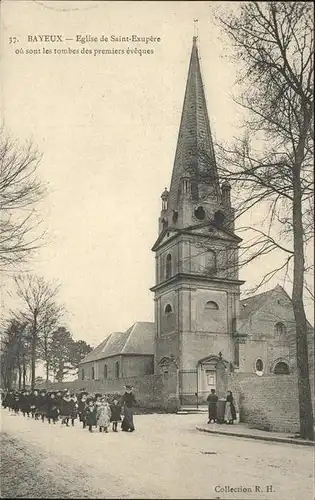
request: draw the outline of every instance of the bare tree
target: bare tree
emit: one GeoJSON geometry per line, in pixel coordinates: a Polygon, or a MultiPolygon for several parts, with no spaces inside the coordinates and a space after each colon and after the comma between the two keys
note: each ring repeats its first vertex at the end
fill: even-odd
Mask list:
{"type": "Polygon", "coordinates": [[[38,347],[39,357],[43,360],[45,364],[46,380],[47,388],[49,383],[49,376],[52,369],[52,350],[54,339],[54,331],[61,316],[60,312],[60,306],[54,303],[52,303],[45,311],[42,318],[41,330],[40,335],[38,341],[38,347]]]}
{"type": "Polygon", "coordinates": [[[13,141],[6,136],[2,127],[0,131],[0,246],[0,266],[4,269],[10,268],[18,263],[25,262],[32,251],[39,247],[44,234],[39,234],[38,229],[40,219],[35,209],[37,204],[44,194],[43,186],[36,176],[38,165],[41,159],[39,152],[29,143],[23,146],[13,141]]]}
{"type": "Polygon", "coordinates": [[[5,387],[8,388],[12,387],[13,380],[17,379],[19,390],[21,387],[25,388],[26,380],[26,368],[29,358],[29,351],[28,340],[29,340],[27,324],[19,321],[14,318],[10,318],[9,320],[4,321],[1,330],[1,377],[5,387]]]}
{"type": "Polygon", "coordinates": [[[29,274],[27,275],[19,275],[14,277],[17,296],[22,300],[22,309],[14,313],[16,317],[25,321],[30,325],[31,363],[31,387],[34,388],[36,375],[36,361],[39,357],[38,346],[40,338],[48,324],[55,324],[61,316],[63,312],[63,307],[57,303],[57,295],[61,285],[54,282],[46,282],[42,277],[35,275],[29,274]]]}
{"type": "Polygon", "coordinates": [[[313,235],[313,92],[313,32],[313,4],[306,2],[245,2],[234,12],[219,14],[218,19],[235,46],[235,57],[240,68],[239,82],[244,90],[237,102],[246,110],[245,133],[233,147],[221,147],[220,156],[221,163],[220,174],[232,183],[241,202],[238,207],[238,217],[261,204],[266,210],[266,215],[260,222],[260,227],[244,227],[252,232],[252,239],[247,241],[243,247],[248,262],[278,250],[285,255],[284,262],[265,275],[257,286],[263,285],[278,272],[284,268],[289,275],[292,263],[293,285],[292,300],[296,326],[296,334],[300,423],[300,434],[303,439],[314,439],[313,414],[309,377],[307,336],[308,326],[305,313],[303,295],[305,279],[305,271],[309,269],[305,257],[305,250],[313,235]]]}
{"type": "Polygon", "coordinates": [[[20,325],[18,321],[14,320],[9,320],[3,327],[1,333],[1,377],[3,386],[7,389],[11,389],[13,381],[15,377],[17,368],[17,355],[20,333],[20,325]]]}

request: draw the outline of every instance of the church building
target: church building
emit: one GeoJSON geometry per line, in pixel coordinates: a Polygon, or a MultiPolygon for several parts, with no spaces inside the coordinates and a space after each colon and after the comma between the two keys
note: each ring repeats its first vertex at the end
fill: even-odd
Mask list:
{"type": "MultiPolygon", "coordinates": [[[[198,54],[197,40],[194,36],[175,157],[169,191],[166,187],[161,197],[162,205],[159,220],[159,233],[152,249],[155,255],[156,271],[156,281],[151,290],[154,294],[155,310],[154,323],[138,323],[124,333],[112,334],[81,362],[79,376],[81,380],[127,377],[166,373],[175,369],[178,377],[179,398],[182,405],[205,400],[211,388],[215,388],[220,397],[229,389],[229,374],[255,374],[259,377],[296,373],[295,324],[291,300],[281,286],[240,301],[240,287],[245,282],[239,279],[238,258],[238,249],[242,240],[235,234],[234,219],[234,210],[231,204],[231,185],[219,179],[198,54]],[[110,374],[108,367],[113,365],[110,374]]],[[[312,329],[310,324],[310,372],[313,368],[312,329]]]]}
{"type": "Polygon", "coordinates": [[[241,239],[234,234],[234,211],[231,205],[231,187],[226,181],[220,186],[198,55],[197,42],[194,36],[182,114],[170,188],[162,193],[162,209],[159,221],[160,234],[153,247],[156,257],[156,285],[150,289],[154,292],[156,333],[155,346],[155,364],[157,372],[165,366],[171,353],[177,361],[180,377],[181,396],[195,395],[197,381],[199,392],[209,392],[207,372],[216,386],[216,362],[234,363],[236,359],[236,322],[239,315],[240,281],[238,276],[237,251],[241,239]]]}

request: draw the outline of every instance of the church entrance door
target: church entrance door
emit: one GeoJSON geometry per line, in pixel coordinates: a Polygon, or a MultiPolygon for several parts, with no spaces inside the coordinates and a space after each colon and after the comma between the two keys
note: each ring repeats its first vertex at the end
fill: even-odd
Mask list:
{"type": "Polygon", "coordinates": [[[215,390],[219,397],[222,397],[225,393],[227,389],[227,377],[226,368],[228,364],[225,360],[216,356],[210,356],[203,359],[198,362],[198,398],[201,402],[205,402],[208,396],[211,391],[211,388],[215,390]]]}

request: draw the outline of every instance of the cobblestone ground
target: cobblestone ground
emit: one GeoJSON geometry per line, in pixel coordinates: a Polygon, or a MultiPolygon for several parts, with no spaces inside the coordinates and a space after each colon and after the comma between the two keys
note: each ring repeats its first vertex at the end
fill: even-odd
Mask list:
{"type": "Polygon", "coordinates": [[[261,500],[312,500],[314,496],[313,479],[313,448],[288,444],[273,443],[197,432],[195,426],[203,423],[205,415],[144,415],[135,417],[136,433],[101,433],[95,431],[91,434],[77,423],[73,429],[12,415],[8,410],[1,410],[3,440],[1,456],[2,476],[2,498],[152,498],[175,499],[183,498],[261,500]],[[230,488],[240,488],[233,492],[230,488]]]}

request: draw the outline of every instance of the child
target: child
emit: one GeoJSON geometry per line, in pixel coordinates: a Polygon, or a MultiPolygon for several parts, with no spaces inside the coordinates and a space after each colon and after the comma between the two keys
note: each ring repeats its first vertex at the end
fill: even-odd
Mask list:
{"type": "Polygon", "coordinates": [[[17,391],[16,391],[14,395],[13,401],[12,404],[12,409],[16,415],[17,413],[18,415],[19,411],[20,397],[17,391]]]}
{"type": "Polygon", "coordinates": [[[90,399],[89,398],[88,403],[85,413],[85,417],[86,425],[88,426],[89,430],[89,432],[92,432],[92,426],[96,426],[96,406],[93,400],[94,399],[90,399]]]}
{"type": "Polygon", "coordinates": [[[96,407],[100,406],[102,403],[102,394],[96,393],[94,399],[94,400],[96,407]]]}
{"type": "Polygon", "coordinates": [[[69,426],[69,420],[71,413],[72,408],[72,404],[70,396],[70,393],[67,392],[62,399],[60,412],[62,417],[61,424],[66,424],[66,426],[69,426]]]}
{"type": "Polygon", "coordinates": [[[102,397],[100,403],[97,407],[97,411],[96,415],[97,421],[97,426],[99,427],[99,431],[102,432],[103,427],[106,433],[108,432],[108,428],[110,424],[111,412],[110,406],[105,397],[102,397]]]}
{"type": "Polygon", "coordinates": [[[23,414],[24,417],[27,413],[28,418],[29,417],[30,411],[29,394],[28,390],[24,390],[21,394],[20,405],[21,410],[23,414]]]}
{"type": "Polygon", "coordinates": [[[79,419],[83,424],[83,430],[86,426],[86,415],[87,397],[87,393],[83,393],[78,403],[78,407],[79,419]]]}
{"type": "Polygon", "coordinates": [[[33,418],[37,419],[36,416],[36,410],[38,399],[38,392],[37,390],[33,390],[33,392],[31,395],[30,401],[31,405],[30,406],[32,417],[33,418]]]}
{"type": "Polygon", "coordinates": [[[55,395],[57,407],[60,412],[62,399],[63,396],[61,391],[59,390],[58,390],[55,395]]]}
{"type": "Polygon", "coordinates": [[[44,422],[47,411],[47,397],[46,392],[45,390],[41,390],[37,401],[37,410],[36,408],[35,418],[37,416],[41,418],[42,422],[44,422]]]}
{"type": "Polygon", "coordinates": [[[118,432],[117,427],[118,422],[121,421],[121,407],[119,404],[117,399],[114,399],[113,403],[111,406],[111,416],[112,428],[113,432],[118,432]]]}
{"type": "Polygon", "coordinates": [[[52,419],[54,425],[57,422],[58,418],[58,410],[56,398],[55,393],[52,392],[49,396],[47,402],[47,411],[48,423],[50,424],[52,419]]]}
{"type": "Polygon", "coordinates": [[[78,409],[77,398],[75,394],[71,394],[70,398],[71,400],[71,414],[70,414],[72,426],[74,426],[74,420],[77,418],[78,414],[78,409]]]}

